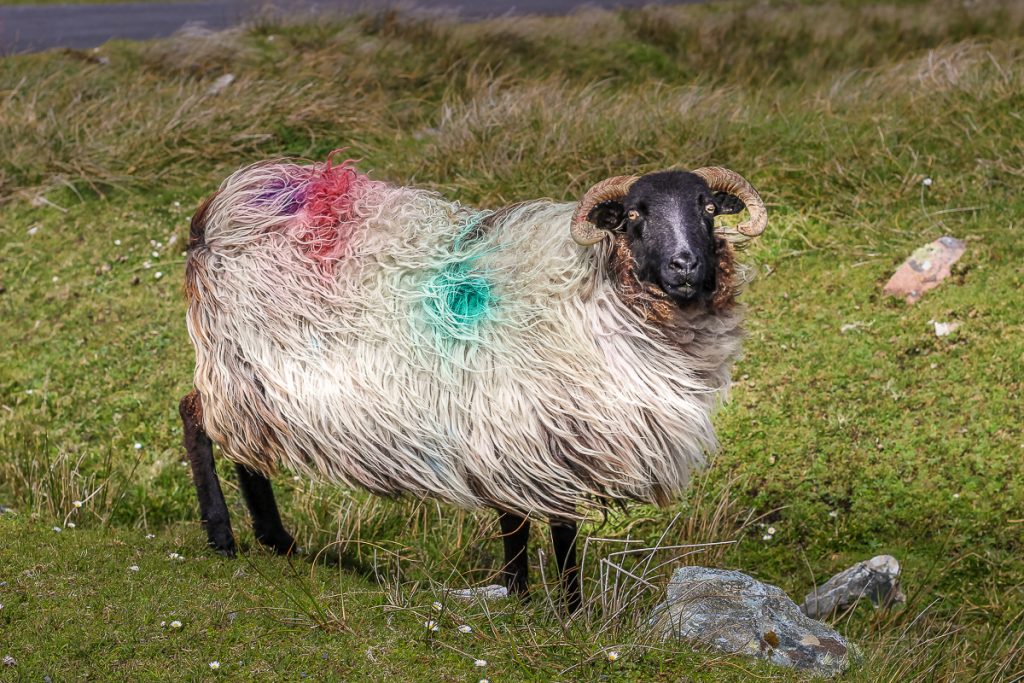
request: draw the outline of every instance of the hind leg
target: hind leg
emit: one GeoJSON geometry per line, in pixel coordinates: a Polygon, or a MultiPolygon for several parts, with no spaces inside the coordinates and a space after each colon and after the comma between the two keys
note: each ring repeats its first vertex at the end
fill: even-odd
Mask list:
{"type": "Polygon", "coordinates": [[[576,557],[576,542],[578,533],[577,524],[571,521],[566,522],[552,521],[550,526],[556,561],[562,584],[562,599],[570,614],[580,610],[582,599],[579,577],[579,569],[576,557]]]}
{"type": "Polygon", "coordinates": [[[295,545],[294,539],[284,528],[281,520],[270,480],[261,474],[250,469],[244,465],[236,463],[236,470],[241,490],[251,515],[253,528],[257,540],[263,545],[273,549],[276,553],[284,555],[293,552],[295,545]]]}
{"type": "Polygon", "coordinates": [[[202,426],[202,410],[201,397],[198,391],[193,390],[182,399],[179,405],[179,412],[183,421],[184,435],[184,442],[197,493],[201,521],[206,530],[209,544],[218,554],[229,557],[236,555],[236,547],[230,524],[230,517],[215,469],[212,450],[212,443],[202,426]]]}

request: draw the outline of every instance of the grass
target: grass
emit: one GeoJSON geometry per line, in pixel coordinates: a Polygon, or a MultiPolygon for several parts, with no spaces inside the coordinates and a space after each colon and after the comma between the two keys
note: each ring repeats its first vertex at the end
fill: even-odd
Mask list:
{"type": "MultiPolygon", "coordinates": [[[[1003,681],[1024,677],[1024,517],[1022,381],[1024,370],[1022,139],[1024,12],[1017,3],[924,3],[725,4],[458,24],[386,14],[306,24],[261,23],[228,33],[105,45],[106,66],[61,51],[0,60],[0,456],[0,526],[0,650],[18,660],[0,678],[117,679],[296,677],[303,672],[315,680],[478,680],[472,659],[484,656],[489,680],[796,680],[795,674],[646,639],[641,623],[658,592],[612,581],[619,542],[586,543],[589,612],[571,625],[548,607],[542,586],[531,604],[458,607],[432,638],[422,626],[445,589],[492,579],[501,554],[492,516],[410,501],[388,501],[282,476],[277,482],[286,523],[307,548],[328,548],[332,562],[282,561],[255,549],[228,563],[205,551],[180,442],[176,402],[190,388],[191,352],[183,322],[181,247],[191,210],[231,169],[277,154],[320,158],[341,145],[377,178],[429,187],[482,207],[546,195],[568,200],[609,174],[715,163],[741,170],[760,188],[772,211],[768,232],[747,255],[761,275],[746,296],[750,334],[730,404],[716,418],[723,451],[682,500],[665,510],[633,505],[587,535],[661,546],[728,541],[678,561],[737,568],[783,588],[799,601],[814,583],[854,562],[885,551],[902,560],[909,604],[888,614],[862,606],[834,623],[865,652],[849,680],[1003,681]],[[913,307],[880,296],[881,285],[910,250],[945,233],[967,240],[968,251],[950,280],[913,307]],[[962,323],[950,337],[935,337],[932,320],[962,323]],[[208,88],[224,72],[237,78],[220,96],[208,88]],[[452,628],[461,619],[475,627],[470,640],[452,628]],[[617,615],[613,598],[636,604],[617,615]],[[178,617],[181,631],[158,626],[178,617]],[[767,542],[761,524],[778,529],[767,542]]],[[[232,476],[223,476],[238,532],[246,520],[232,476]]],[[[533,576],[551,575],[554,564],[538,556],[533,576]]],[[[646,578],[659,587],[671,572],[671,562],[646,578]]],[[[533,548],[548,547],[539,528],[533,548]]]]}

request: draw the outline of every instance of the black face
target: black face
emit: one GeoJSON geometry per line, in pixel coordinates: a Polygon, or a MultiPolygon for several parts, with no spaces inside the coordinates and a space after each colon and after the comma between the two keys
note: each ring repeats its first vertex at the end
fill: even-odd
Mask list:
{"type": "Polygon", "coordinates": [[[668,171],[645,175],[636,181],[625,198],[600,203],[591,210],[588,219],[598,227],[607,230],[625,231],[636,263],[636,274],[641,280],[658,286],[680,306],[697,300],[708,299],[715,292],[717,261],[714,222],[715,215],[737,213],[745,207],[735,195],[711,191],[703,179],[691,173],[679,171],[668,171]]]}

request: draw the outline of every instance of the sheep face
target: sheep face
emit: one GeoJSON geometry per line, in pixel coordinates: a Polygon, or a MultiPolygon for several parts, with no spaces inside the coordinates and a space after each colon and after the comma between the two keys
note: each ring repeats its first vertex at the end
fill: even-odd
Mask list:
{"type": "Polygon", "coordinates": [[[743,204],[736,196],[722,192],[713,192],[702,178],[692,173],[677,171],[651,173],[638,179],[622,199],[600,202],[587,217],[599,228],[625,232],[635,261],[635,273],[643,282],[660,288],[680,306],[711,299],[716,289],[717,260],[714,221],[716,215],[737,213],[743,209],[743,204]]]}

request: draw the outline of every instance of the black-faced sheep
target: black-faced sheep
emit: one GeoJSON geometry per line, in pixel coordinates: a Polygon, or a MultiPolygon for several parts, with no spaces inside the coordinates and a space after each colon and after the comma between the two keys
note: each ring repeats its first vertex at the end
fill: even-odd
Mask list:
{"type": "Polygon", "coordinates": [[[186,271],[189,333],[196,350],[195,389],[180,402],[186,443],[210,544],[221,553],[234,553],[234,540],[213,463],[211,439],[236,466],[258,539],[283,554],[294,545],[279,517],[268,477],[278,465],[372,493],[437,497],[465,507],[488,506],[499,511],[505,546],[505,578],[512,592],[526,591],[529,518],[548,518],[569,607],[580,603],[575,554],[576,521],[611,500],[669,501],[716,443],[711,416],[729,385],[730,368],[740,349],[742,312],[735,299],[742,284],[732,244],[714,225],[715,216],[747,208],[751,217],[737,231],[751,237],[765,229],[766,211],[755,190],[735,172],[717,168],[613,178],[595,185],[576,206],[540,199],[486,212],[446,200],[436,193],[372,181],[347,165],[275,163],[254,164],[231,175],[193,217],[186,271]]]}

